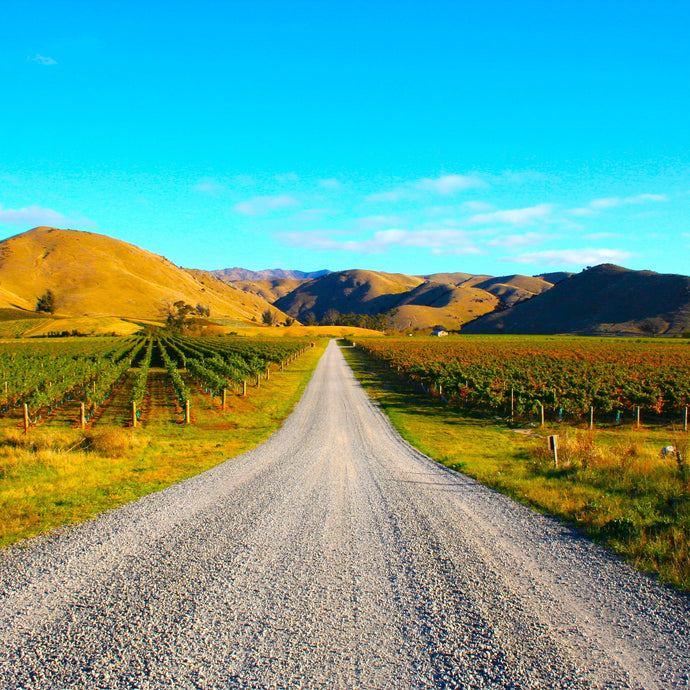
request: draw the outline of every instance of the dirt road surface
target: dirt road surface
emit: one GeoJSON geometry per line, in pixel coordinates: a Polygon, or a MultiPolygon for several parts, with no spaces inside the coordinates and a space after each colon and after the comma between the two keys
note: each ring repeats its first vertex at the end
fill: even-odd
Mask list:
{"type": "Polygon", "coordinates": [[[261,446],[206,473],[75,527],[0,553],[0,688],[653,688],[661,690],[690,687],[690,601],[639,574],[556,521],[533,512],[459,474],[444,469],[411,448],[397,434],[355,380],[335,343],[330,344],[297,408],[280,431],[261,446]]]}

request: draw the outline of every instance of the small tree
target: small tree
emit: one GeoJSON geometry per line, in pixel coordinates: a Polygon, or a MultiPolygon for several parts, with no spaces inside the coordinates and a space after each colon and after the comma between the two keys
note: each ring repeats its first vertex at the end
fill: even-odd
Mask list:
{"type": "Polygon", "coordinates": [[[166,302],[163,307],[163,311],[166,323],[169,328],[178,330],[181,329],[187,319],[195,310],[195,308],[181,300],[171,303],[166,302]]]}
{"type": "Polygon", "coordinates": [[[277,322],[277,315],[268,308],[262,313],[262,319],[263,323],[269,326],[274,326],[277,322]]]}
{"type": "Polygon", "coordinates": [[[38,298],[36,308],[36,312],[44,312],[52,314],[56,311],[56,299],[54,293],[48,289],[43,295],[38,298]]]}

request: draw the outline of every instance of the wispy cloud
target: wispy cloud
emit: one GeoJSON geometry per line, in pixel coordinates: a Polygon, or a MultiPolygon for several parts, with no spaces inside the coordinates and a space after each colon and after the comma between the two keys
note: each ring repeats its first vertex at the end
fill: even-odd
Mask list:
{"type": "Polygon", "coordinates": [[[632,257],[633,253],[624,250],[610,249],[585,248],[578,249],[549,250],[501,258],[500,261],[512,261],[527,264],[566,267],[592,265],[603,263],[617,263],[622,262],[632,257]]]}
{"type": "Polygon", "coordinates": [[[277,238],[285,244],[325,251],[342,251],[366,254],[385,253],[395,248],[415,248],[431,250],[431,254],[477,254],[482,252],[465,231],[444,229],[432,230],[416,230],[412,231],[391,228],[375,232],[372,236],[363,239],[349,240],[336,237],[325,231],[310,233],[282,233],[277,238]]]}
{"type": "Polygon", "coordinates": [[[666,195],[656,194],[639,194],[639,195],[624,197],[609,197],[594,199],[585,207],[570,209],[568,213],[575,216],[591,216],[605,210],[627,205],[636,205],[648,203],[661,203],[670,201],[666,195]]]}
{"type": "Polygon", "coordinates": [[[27,57],[27,61],[34,62],[44,66],[49,66],[58,65],[57,61],[52,58],[52,57],[40,55],[41,54],[37,54],[31,58],[31,56],[27,57]]]}
{"type": "Polygon", "coordinates": [[[398,225],[401,223],[401,219],[397,216],[391,215],[383,215],[375,215],[359,218],[355,221],[358,228],[362,230],[376,230],[398,225]]]}
{"type": "Polygon", "coordinates": [[[593,233],[585,235],[581,238],[584,240],[591,241],[596,241],[606,239],[616,239],[622,237],[621,233],[605,232],[598,233],[593,233]]]}
{"type": "Polygon", "coordinates": [[[441,195],[451,195],[468,189],[485,186],[485,182],[479,178],[474,176],[456,175],[446,175],[433,179],[423,178],[413,183],[413,186],[417,189],[441,195]]]}
{"type": "Polygon", "coordinates": [[[222,192],[227,188],[222,184],[212,178],[203,178],[193,186],[193,190],[199,192],[207,194],[215,195],[222,192]]]}
{"type": "Polygon", "coordinates": [[[323,188],[333,190],[339,190],[345,185],[337,179],[333,178],[329,178],[327,179],[323,179],[318,182],[319,186],[323,188]]]}
{"type": "Polygon", "coordinates": [[[300,178],[297,174],[291,172],[279,174],[275,176],[275,180],[280,184],[290,184],[298,182],[300,178]]]}
{"type": "Polygon", "coordinates": [[[554,207],[550,204],[541,204],[534,206],[525,208],[508,210],[502,210],[485,213],[480,213],[473,216],[467,221],[468,225],[506,224],[519,226],[528,224],[538,220],[543,220],[548,218],[551,214],[554,207]]]}
{"type": "Polygon", "coordinates": [[[4,224],[28,228],[44,225],[54,227],[92,227],[96,225],[94,221],[81,217],[71,217],[49,208],[34,205],[18,209],[4,209],[0,205],[0,224],[4,224]]]}
{"type": "Polygon", "coordinates": [[[372,202],[395,202],[404,200],[417,199],[424,196],[450,196],[469,189],[487,186],[486,182],[479,177],[453,174],[441,176],[437,178],[421,178],[404,184],[394,189],[368,195],[365,200],[372,202]]]}
{"type": "Polygon", "coordinates": [[[300,202],[290,195],[278,195],[276,196],[258,196],[248,200],[238,203],[234,206],[234,210],[245,215],[254,216],[265,215],[274,211],[290,208],[295,208],[300,206],[300,202]]]}
{"type": "Polygon", "coordinates": [[[533,232],[526,232],[528,233],[509,235],[494,238],[486,242],[487,246],[496,247],[515,248],[515,247],[536,245],[554,239],[554,235],[549,235],[533,232]]]}

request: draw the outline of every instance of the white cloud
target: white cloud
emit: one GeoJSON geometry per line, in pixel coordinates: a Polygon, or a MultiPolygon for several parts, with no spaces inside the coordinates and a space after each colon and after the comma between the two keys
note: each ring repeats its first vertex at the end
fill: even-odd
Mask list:
{"type": "Polygon", "coordinates": [[[85,218],[67,216],[52,209],[40,207],[35,205],[18,209],[4,209],[0,205],[0,224],[4,224],[29,228],[39,226],[63,227],[61,228],[78,226],[85,227],[92,227],[96,225],[95,222],[85,218]]]}
{"type": "Polygon", "coordinates": [[[485,186],[484,181],[477,177],[460,175],[446,175],[433,179],[423,178],[413,183],[413,186],[417,189],[441,195],[450,195],[467,189],[485,186]]]}
{"type": "Polygon", "coordinates": [[[299,246],[322,251],[342,251],[366,254],[384,253],[400,247],[410,248],[429,249],[435,254],[475,254],[482,253],[466,232],[446,229],[409,231],[395,228],[376,231],[370,238],[351,240],[339,239],[324,231],[311,233],[283,233],[277,238],[289,246],[299,246]]]}
{"type": "Polygon", "coordinates": [[[254,216],[265,215],[273,211],[290,208],[294,208],[300,206],[300,202],[293,197],[288,195],[280,195],[276,196],[258,196],[243,202],[240,202],[234,206],[234,210],[245,215],[254,216]]]}
{"type": "Polygon", "coordinates": [[[345,185],[338,180],[334,178],[327,179],[323,179],[318,182],[319,186],[326,189],[336,190],[340,189],[345,185]]]}
{"type": "Polygon", "coordinates": [[[604,263],[620,263],[634,255],[626,250],[586,248],[582,249],[550,250],[539,252],[523,254],[516,256],[502,258],[501,261],[514,261],[519,263],[563,267],[593,265],[604,263]]]}
{"type": "Polygon", "coordinates": [[[497,237],[488,241],[486,246],[511,248],[515,247],[535,245],[555,238],[554,236],[533,232],[527,233],[497,237]]]}
{"type": "Polygon", "coordinates": [[[572,209],[568,211],[569,214],[577,216],[591,216],[601,211],[626,205],[634,205],[648,203],[652,203],[669,202],[667,195],[653,194],[640,194],[635,196],[621,197],[609,197],[592,200],[586,207],[572,209]]]}
{"type": "Polygon", "coordinates": [[[45,56],[38,54],[34,55],[36,56],[31,57],[27,57],[27,60],[46,66],[52,66],[58,64],[56,60],[51,57],[45,56]]]}
{"type": "Polygon", "coordinates": [[[599,233],[594,233],[582,236],[582,239],[589,241],[596,241],[604,239],[610,239],[619,238],[623,236],[619,233],[607,232],[601,232],[599,233]]]}
{"type": "Polygon", "coordinates": [[[371,216],[364,217],[356,219],[356,226],[362,230],[375,230],[383,228],[387,226],[394,226],[400,224],[401,220],[399,217],[391,215],[373,215],[371,216]]]}
{"type": "Polygon", "coordinates": [[[462,209],[477,213],[491,211],[495,208],[492,204],[486,202],[475,200],[467,201],[462,203],[462,209]]]}
{"type": "Polygon", "coordinates": [[[365,199],[370,202],[396,202],[409,197],[409,190],[398,189],[400,190],[370,194],[365,199]]]}
{"type": "Polygon", "coordinates": [[[193,186],[193,190],[204,193],[214,195],[224,191],[226,187],[212,178],[204,178],[193,186]]]}
{"type": "Polygon", "coordinates": [[[299,181],[299,176],[294,173],[286,173],[282,174],[275,175],[275,180],[280,184],[288,184],[295,183],[299,181]]]}
{"type": "Polygon", "coordinates": [[[372,194],[366,197],[367,202],[395,202],[403,200],[412,200],[421,198],[430,194],[436,196],[449,196],[468,189],[486,186],[486,182],[477,176],[469,176],[453,174],[441,176],[437,178],[422,178],[408,182],[392,190],[372,194]]]}
{"type": "Polygon", "coordinates": [[[484,225],[497,223],[515,225],[523,225],[531,223],[537,220],[543,220],[549,217],[554,207],[550,204],[540,204],[532,207],[517,209],[498,211],[477,214],[468,220],[468,225],[484,225]]]}

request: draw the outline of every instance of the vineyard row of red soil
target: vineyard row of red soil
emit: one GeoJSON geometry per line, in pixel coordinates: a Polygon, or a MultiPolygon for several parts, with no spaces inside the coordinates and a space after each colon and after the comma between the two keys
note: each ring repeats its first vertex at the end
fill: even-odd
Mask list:
{"type": "Polygon", "coordinates": [[[673,423],[687,423],[687,409],[690,404],[690,344],[683,340],[569,338],[563,337],[494,337],[423,338],[396,338],[357,340],[355,346],[388,367],[452,403],[471,409],[480,409],[518,418],[538,417],[543,409],[550,420],[571,421],[595,414],[599,420],[615,423],[634,418],[641,409],[646,420],[673,423]]]}
{"type": "Polygon", "coordinates": [[[160,407],[172,408],[179,414],[188,410],[193,391],[202,391],[213,400],[225,399],[228,394],[247,395],[247,388],[261,386],[261,380],[269,377],[271,368],[282,369],[311,346],[305,339],[249,340],[242,338],[195,338],[172,335],[97,340],[67,339],[49,343],[0,343],[0,415],[11,425],[35,426],[48,423],[76,425],[101,424],[129,425],[145,419],[176,419],[170,411],[161,412],[160,407]]]}

